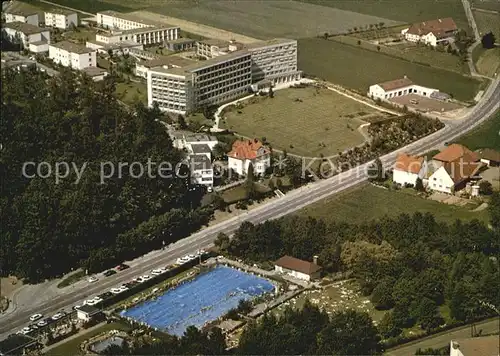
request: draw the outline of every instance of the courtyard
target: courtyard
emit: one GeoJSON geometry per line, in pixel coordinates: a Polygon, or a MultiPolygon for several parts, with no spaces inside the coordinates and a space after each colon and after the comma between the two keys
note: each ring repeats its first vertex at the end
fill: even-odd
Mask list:
{"type": "Polygon", "coordinates": [[[422,96],[415,94],[409,94],[389,99],[393,102],[401,105],[405,105],[409,108],[417,110],[421,112],[447,112],[462,109],[465,107],[455,103],[438,100],[427,97],[422,96]]]}
{"type": "Polygon", "coordinates": [[[362,119],[366,117],[373,121],[373,115],[378,113],[375,109],[326,89],[309,87],[305,88],[292,88],[275,91],[274,98],[264,97],[255,97],[243,103],[241,107],[233,107],[223,114],[222,126],[242,136],[250,138],[265,138],[274,148],[298,155],[308,157],[329,156],[363,143],[365,139],[358,129],[360,125],[367,123],[362,119]]]}

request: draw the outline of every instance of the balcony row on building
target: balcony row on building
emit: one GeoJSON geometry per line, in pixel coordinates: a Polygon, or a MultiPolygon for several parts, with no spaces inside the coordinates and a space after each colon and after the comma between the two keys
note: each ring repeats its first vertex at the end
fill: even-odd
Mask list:
{"type": "Polygon", "coordinates": [[[297,67],[297,41],[288,39],[275,39],[244,46],[238,43],[230,42],[224,47],[221,42],[208,40],[197,42],[196,47],[197,56],[206,59],[183,66],[178,66],[166,64],[156,67],[147,68],[148,92],[148,104],[151,106],[156,103],[162,111],[180,114],[187,114],[195,111],[204,106],[219,105],[238,98],[249,92],[253,84],[263,81],[267,81],[274,85],[290,83],[301,79],[301,73],[297,67]]]}

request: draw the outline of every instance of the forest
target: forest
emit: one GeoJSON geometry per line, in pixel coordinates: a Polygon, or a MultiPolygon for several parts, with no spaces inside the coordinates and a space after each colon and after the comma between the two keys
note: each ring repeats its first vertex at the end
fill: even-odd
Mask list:
{"type": "Polygon", "coordinates": [[[402,214],[395,218],[387,218],[358,225],[339,222],[329,224],[313,218],[290,216],[256,225],[245,221],[230,240],[224,233],[219,235],[215,243],[223,252],[249,262],[269,262],[287,254],[310,262],[315,254],[319,256],[319,263],[327,272],[350,271],[360,284],[362,293],[370,298],[376,309],[388,311],[378,326],[380,333],[384,339],[399,337],[403,329],[417,325],[429,333],[445,323],[438,309],[444,306],[449,309],[452,320],[460,323],[496,314],[491,307],[500,305],[500,273],[497,260],[500,240],[500,193],[493,194],[489,207],[491,221],[488,227],[476,220],[467,223],[459,220],[452,224],[437,222],[431,214],[402,214]]]}
{"type": "Polygon", "coordinates": [[[129,111],[114,98],[114,78],[99,82],[63,69],[58,77],[51,78],[35,70],[16,72],[7,70],[2,75],[2,118],[0,126],[1,147],[0,166],[2,181],[2,191],[0,203],[0,218],[2,222],[0,252],[0,272],[2,276],[13,274],[30,282],[37,282],[60,275],[75,268],[83,267],[91,272],[98,271],[184,237],[208,222],[213,214],[210,208],[202,208],[200,204],[204,191],[191,185],[187,175],[150,178],[146,173],[139,177],[137,173],[124,169],[121,176],[115,175],[101,184],[100,177],[101,162],[139,162],[146,166],[148,162],[168,162],[175,165],[183,160],[182,152],[174,148],[163,126],[156,121],[162,119],[162,113],[156,108],[149,109],[140,104],[129,111]],[[54,167],[59,162],[67,162],[69,166],[86,167],[79,180],[76,172],[72,169],[65,178],[58,181],[48,174],[48,166],[54,167]],[[24,176],[23,167],[25,162],[48,162],[37,172],[34,166],[24,176]]]}

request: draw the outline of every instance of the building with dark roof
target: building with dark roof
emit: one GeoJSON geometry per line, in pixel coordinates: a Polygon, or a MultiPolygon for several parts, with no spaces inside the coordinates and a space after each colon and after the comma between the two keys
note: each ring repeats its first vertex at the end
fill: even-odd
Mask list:
{"type": "Polygon", "coordinates": [[[308,281],[320,278],[321,268],[317,263],[317,256],[314,257],[314,262],[305,261],[289,256],[284,256],[274,262],[275,271],[281,274],[286,274],[298,279],[308,281]]]}
{"type": "Polygon", "coordinates": [[[450,43],[454,41],[454,37],[458,30],[457,26],[452,18],[443,18],[434,20],[421,22],[412,24],[409,28],[404,29],[401,33],[407,41],[414,42],[421,42],[434,47],[439,44],[450,43]]]}

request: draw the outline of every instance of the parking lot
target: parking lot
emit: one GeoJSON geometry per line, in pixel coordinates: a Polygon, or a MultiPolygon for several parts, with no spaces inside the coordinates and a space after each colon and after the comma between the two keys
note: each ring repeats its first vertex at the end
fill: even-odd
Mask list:
{"type": "Polygon", "coordinates": [[[415,94],[409,94],[404,96],[396,97],[389,100],[393,102],[401,105],[405,105],[410,108],[423,112],[447,112],[457,110],[464,107],[455,103],[442,101],[425,97],[415,94]]]}

